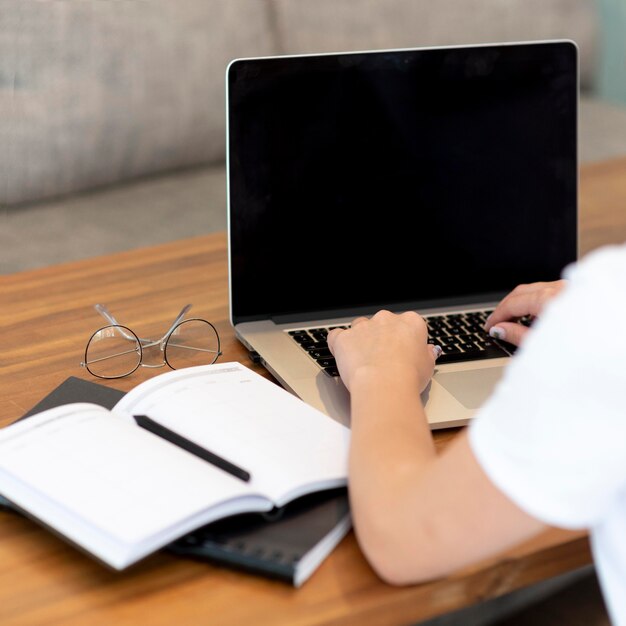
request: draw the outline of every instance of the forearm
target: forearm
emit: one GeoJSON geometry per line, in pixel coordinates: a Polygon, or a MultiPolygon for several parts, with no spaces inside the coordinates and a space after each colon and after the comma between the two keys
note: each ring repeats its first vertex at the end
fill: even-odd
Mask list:
{"type": "Polygon", "coordinates": [[[401,543],[394,540],[406,532],[406,503],[414,499],[419,490],[420,479],[426,474],[428,466],[436,460],[435,450],[416,384],[403,373],[390,373],[364,372],[354,380],[352,388],[352,434],[349,471],[351,503],[356,531],[362,548],[378,572],[385,578],[388,561],[397,565],[401,543]]]}
{"type": "Polygon", "coordinates": [[[437,455],[416,386],[400,376],[364,377],[356,378],[352,387],[352,437],[350,457],[350,497],[356,534],[363,552],[379,575],[391,584],[408,584],[444,575],[458,568],[489,556],[539,532],[545,525],[520,510],[491,483],[476,461],[464,432],[448,446],[443,454],[437,455]]]}

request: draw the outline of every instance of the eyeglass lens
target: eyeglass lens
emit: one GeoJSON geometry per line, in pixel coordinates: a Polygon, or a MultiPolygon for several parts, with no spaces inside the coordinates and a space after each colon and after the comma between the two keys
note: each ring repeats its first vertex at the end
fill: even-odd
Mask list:
{"type": "Polygon", "coordinates": [[[220,346],[219,339],[216,329],[207,320],[195,319],[190,319],[182,322],[176,327],[167,340],[164,357],[168,365],[174,369],[179,369],[193,366],[210,364],[216,361],[220,353],[220,346]]]}
{"type": "Polygon", "coordinates": [[[142,356],[141,345],[136,335],[128,328],[118,325],[111,325],[94,332],[86,348],[85,361],[86,368],[94,375],[103,378],[116,378],[128,375],[138,369],[142,356]]]}

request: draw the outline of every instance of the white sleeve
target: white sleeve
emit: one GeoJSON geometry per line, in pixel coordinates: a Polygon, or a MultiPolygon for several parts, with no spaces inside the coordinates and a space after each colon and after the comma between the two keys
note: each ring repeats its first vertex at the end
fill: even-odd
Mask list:
{"type": "Polygon", "coordinates": [[[474,420],[469,430],[470,444],[481,466],[496,486],[525,511],[546,523],[566,528],[590,527],[603,518],[626,488],[626,247],[611,247],[590,255],[577,266],[565,270],[569,283],[560,296],[549,304],[522,348],[512,360],[500,384],[474,420]]]}

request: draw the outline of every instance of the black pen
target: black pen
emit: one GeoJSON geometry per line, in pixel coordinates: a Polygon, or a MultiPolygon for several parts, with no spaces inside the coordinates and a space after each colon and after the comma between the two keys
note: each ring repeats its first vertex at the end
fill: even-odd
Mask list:
{"type": "Polygon", "coordinates": [[[232,475],[246,482],[250,481],[251,477],[250,473],[189,440],[144,415],[134,415],[133,417],[138,426],[150,432],[200,458],[210,463],[232,475]]]}

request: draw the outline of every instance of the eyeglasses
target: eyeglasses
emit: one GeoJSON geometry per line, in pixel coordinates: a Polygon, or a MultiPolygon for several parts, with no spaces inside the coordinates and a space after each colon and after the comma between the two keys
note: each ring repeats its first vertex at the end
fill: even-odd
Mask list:
{"type": "Polygon", "coordinates": [[[97,304],[93,306],[110,324],[96,331],[90,338],[86,346],[84,361],[79,364],[97,378],[109,379],[120,378],[131,374],[140,367],[157,368],[168,366],[172,369],[215,363],[221,354],[220,338],[215,327],[206,320],[198,318],[183,319],[192,304],[187,304],[180,312],[170,327],[162,337],[156,340],[139,337],[129,328],[119,323],[103,304],[97,304]],[[153,364],[143,363],[144,355],[148,351],[158,352],[160,362],[153,364]]]}

